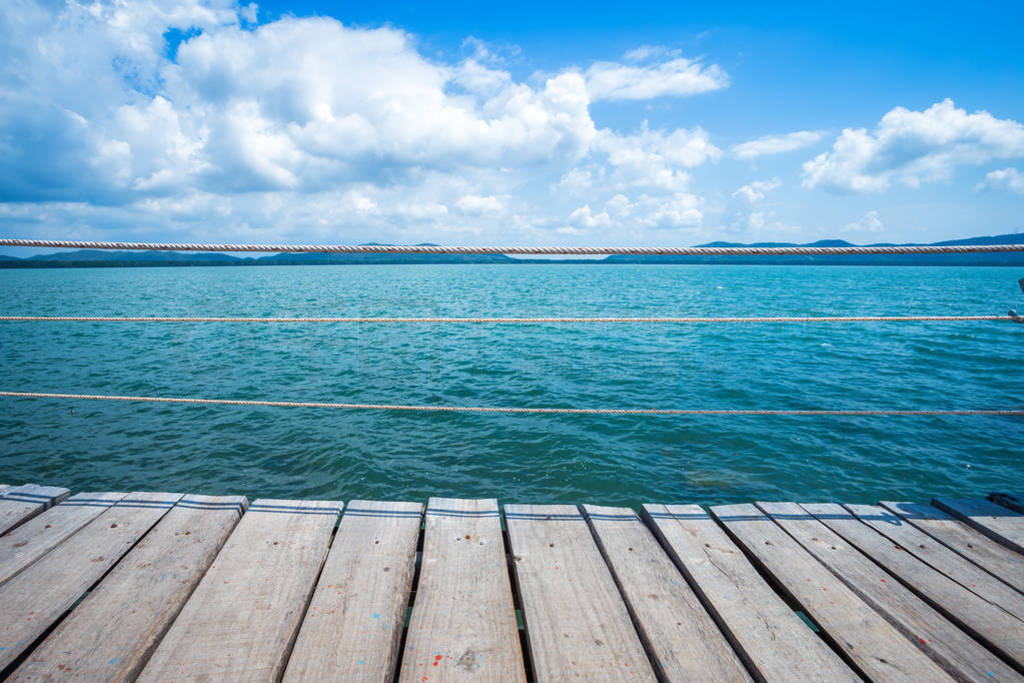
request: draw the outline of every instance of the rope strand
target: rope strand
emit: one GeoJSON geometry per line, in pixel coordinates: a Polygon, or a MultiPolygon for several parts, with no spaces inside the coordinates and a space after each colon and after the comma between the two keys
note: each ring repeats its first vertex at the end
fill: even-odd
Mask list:
{"type": "Polygon", "coordinates": [[[667,255],[692,256],[767,255],[843,255],[874,254],[951,254],[1024,252],[1024,244],[964,245],[909,245],[749,247],[597,247],[551,246],[526,247],[522,246],[499,247],[481,246],[399,245],[303,245],[281,244],[214,244],[47,240],[0,238],[0,246],[113,250],[129,250],[215,252],[326,253],[365,254],[494,254],[517,255],[667,255]]]}
{"type": "Polygon", "coordinates": [[[418,323],[489,324],[606,323],[654,323],[677,324],[718,323],[796,323],[909,322],[1014,321],[1013,317],[1006,315],[924,315],[920,316],[785,316],[759,317],[202,317],[124,317],[102,316],[0,316],[0,322],[115,322],[200,323],[366,323],[389,324],[418,323]]]}
{"type": "Polygon", "coordinates": [[[313,408],[418,412],[536,414],[652,416],[852,416],[1011,416],[1024,417],[1024,408],[1015,409],[893,410],[887,409],[843,410],[773,410],[613,408],[488,407],[470,406],[409,405],[281,401],[109,395],[0,391],[0,396],[18,398],[41,398],[206,405],[313,408]]]}

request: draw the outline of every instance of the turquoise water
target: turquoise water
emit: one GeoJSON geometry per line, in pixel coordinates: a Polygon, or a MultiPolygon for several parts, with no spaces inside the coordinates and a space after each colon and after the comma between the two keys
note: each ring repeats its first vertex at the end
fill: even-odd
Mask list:
{"type": "MultiPolygon", "coordinates": [[[[76,490],[147,489],[300,498],[425,500],[429,496],[488,496],[507,502],[584,502],[633,505],[648,501],[717,503],[767,499],[868,501],[979,494],[1020,486],[1024,478],[1024,419],[1002,417],[620,417],[401,413],[282,408],[208,407],[0,398],[0,481],[62,484],[76,490]]],[[[1024,406],[1024,326],[1008,323],[656,325],[305,325],[0,323],[0,390],[497,406],[712,408],[975,408],[1024,406]]],[[[1024,306],[1016,269],[991,268],[608,266],[585,265],[403,266],[27,270],[0,271],[0,300],[5,314],[296,316],[532,316],[996,314],[1024,306]]]]}

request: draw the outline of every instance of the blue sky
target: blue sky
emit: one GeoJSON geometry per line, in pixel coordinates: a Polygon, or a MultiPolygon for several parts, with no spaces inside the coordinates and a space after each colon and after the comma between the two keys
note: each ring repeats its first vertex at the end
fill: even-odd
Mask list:
{"type": "Polygon", "coordinates": [[[13,237],[195,241],[433,242],[475,244],[689,244],[707,241],[805,241],[835,237],[856,241],[925,241],[1024,230],[1024,61],[1018,39],[1024,11],[1019,3],[728,4],[569,3],[279,2],[240,5],[225,1],[79,2],[15,0],[0,7],[0,89],[0,234],[13,237]]]}

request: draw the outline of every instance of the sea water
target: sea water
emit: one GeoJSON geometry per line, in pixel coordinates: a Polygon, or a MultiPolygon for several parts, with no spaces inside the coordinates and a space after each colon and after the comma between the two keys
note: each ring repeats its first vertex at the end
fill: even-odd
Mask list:
{"type": "MultiPolygon", "coordinates": [[[[453,414],[294,408],[174,405],[0,397],[0,482],[55,484],[81,490],[156,490],[291,498],[425,500],[430,496],[496,497],[505,502],[637,504],[777,500],[871,502],[881,499],[927,500],[934,495],[977,495],[1024,486],[1024,419],[1008,417],[898,417],[628,416],[453,414]]],[[[750,409],[949,409],[1024,407],[1024,326],[1008,322],[727,324],[300,324],[0,322],[0,390],[362,403],[539,407],[750,409]]],[[[587,264],[44,269],[0,271],[1,315],[127,316],[690,316],[1005,314],[1010,307],[1024,308],[1019,269],[980,268],[599,265],[587,264]]]]}

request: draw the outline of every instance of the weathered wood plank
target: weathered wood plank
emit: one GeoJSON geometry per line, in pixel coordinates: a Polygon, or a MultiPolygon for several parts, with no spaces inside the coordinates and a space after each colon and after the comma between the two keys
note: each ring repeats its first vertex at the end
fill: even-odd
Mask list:
{"type": "Polygon", "coordinates": [[[881,506],[940,542],[962,556],[970,560],[1020,591],[1024,591],[1024,558],[975,530],[968,525],[932,505],[904,502],[880,502],[881,506]]]}
{"type": "Polygon", "coordinates": [[[722,523],[801,605],[804,609],[867,676],[874,680],[949,680],[949,676],[915,645],[906,638],[867,603],[751,503],[711,507],[711,514],[722,523]]]}
{"type": "Polygon", "coordinates": [[[640,635],[660,677],[670,680],[694,680],[737,681],[750,680],[744,666],[678,570],[649,530],[632,509],[583,505],[585,517],[593,532],[599,547],[620,590],[640,635]]]}
{"type": "Polygon", "coordinates": [[[643,505],[643,514],[689,581],[745,661],[765,679],[771,681],[860,681],[859,677],[801,620],[765,582],[744,555],[702,508],[696,505],[643,505]]]}
{"type": "Polygon", "coordinates": [[[343,516],[288,663],[284,681],[350,680],[393,681],[397,664],[398,651],[415,570],[416,552],[424,508],[421,503],[351,501],[343,516]]]}
{"type": "Polygon", "coordinates": [[[993,493],[988,496],[988,500],[1019,513],[1024,513],[1024,494],[1004,493],[993,493]]]}
{"type": "Polygon", "coordinates": [[[984,599],[908,552],[900,544],[895,543],[861,521],[850,511],[838,504],[800,504],[804,508],[836,533],[899,579],[934,608],[970,634],[1000,652],[1003,657],[1015,662],[1018,669],[1024,666],[1024,623],[998,606],[984,599]]]}
{"type": "Polygon", "coordinates": [[[962,520],[982,533],[1018,553],[1024,554],[1024,515],[1002,506],[983,499],[969,499],[937,498],[932,501],[932,504],[962,520]]]}
{"type": "Polygon", "coordinates": [[[764,512],[846,584],[958,680],[1024,680],[1021,676],[900,583],[896,578],[877,565],[795,503],[756,503],[764,512]]]}
{"type": "Polygon", "coordinates": [[[400,669],[400,681],[420,681],[426,676],[431,682],[459,680],[526,681],[497,504],[496,500],[468,500],[431,498],[426,513],[424,541],[419,581],[400,669]]]}
{"type": "Polygon", "coordinates": [[[1024,621],[1024,595],[980,567],[881,507],[851,504],[845,506],[863,522],[895,543],[899,544],[903,549],[985,599],[1024,621]]]}
{"type": "Polygon", "coordinates": [[[79,493],[31,519],[0,538],[0,585],[30,565],[127,495],[123,493],[79,493]]]}
{"type": "Polygon", "coordinates": [[[144,535],[163,517],[180,498],[182,494],[134,492],[128,495],[36,562],[0,587],[0,670],[6,668],[44,632],[52,625],[144,535]]]}
{"type": "Polygon", "coordinates": [[[261,499],[253,501],[143,670],[138,680],[161,681],[199,678],[236,681],[276,680],[282,673],[318,575],[324,562],[341,502],[261,499]]]}
{"type": "Polygon", "coordinates": [[[0,493],[0,535],[6,534],[12,529],[67,498],[71,491],[65,488],[26,484],[21,486],[11,486],[0,493]]]}
{"type": "Polygon", "coordinates": [[[134,679],[198,583],[242,514],[246,501],[242,496],[220,497],[189,495],[181,499],[47,638],[14,673],[12,680],[59,679],[126,681],[134,679]]]}
{"type": "Polygon", "coordinates": [[[538,680],[564,680],[576,677],[586,680],[654,680],[655,676],[619,591],[585,521],[577,508],[569,505],[505,505],[505,516],[517,585],[519,589],[532,669],[538,680]]]}

